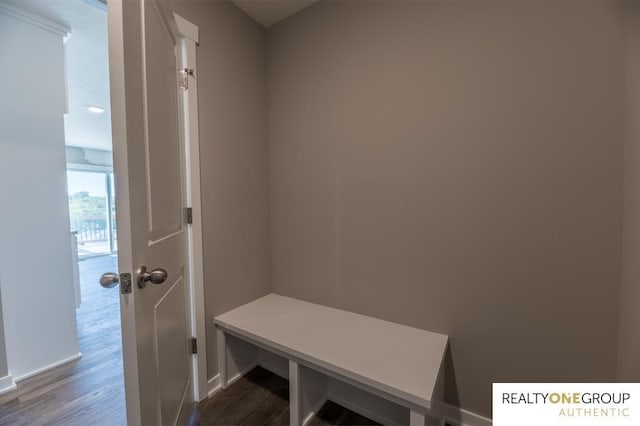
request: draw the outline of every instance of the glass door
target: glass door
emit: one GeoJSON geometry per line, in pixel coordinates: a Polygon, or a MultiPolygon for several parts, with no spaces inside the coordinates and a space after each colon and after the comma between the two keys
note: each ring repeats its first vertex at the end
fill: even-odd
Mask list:
{"type": "Polygon", "coordinates": [[[115,254],[117,250],[115,214],[115,201],[113,179],[113,173],[102,171],[68,170],[67,175],[71,231],[76,234],[78,242],[78,259],[110,254],[115,254]]]}

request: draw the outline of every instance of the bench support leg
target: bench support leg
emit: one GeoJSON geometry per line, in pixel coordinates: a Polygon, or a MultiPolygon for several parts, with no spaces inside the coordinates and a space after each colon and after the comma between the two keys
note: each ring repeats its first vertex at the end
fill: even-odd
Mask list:
{"type": "Polygon", "coordinates": [[[225,333],[218,327],[216,331],[217,342],[217,346],[218,364],[220,385],[223,390],[227,387],[227,358],[226,337],[225,333]]]}
{"type": "Polygon", "coordinates": [[[424,413],[412,410],[410,410],[410,418],[409,422],[410,426],[444,426],[444,419],[441,413],[436,411],[428,411],[424,413]]]}
{"type": "Polygon", "coordinates": [[[300,371],[299,366],[296,362],[289,360],[289,385],[290,401],[290,426],[302,426],[301,398],[300,379],[300,371]]]}

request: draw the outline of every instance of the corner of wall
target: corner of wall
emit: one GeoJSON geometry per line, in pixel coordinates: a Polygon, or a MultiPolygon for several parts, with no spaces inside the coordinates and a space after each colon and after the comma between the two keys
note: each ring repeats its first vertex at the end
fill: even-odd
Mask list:
{"type": "Polygon", "coordinates": [[[640,226],[640,197],[637,193],[640,189],[640,3],[633,1],[624,1],[625,72],[624,175],[623,225],[619,309],[617,380],[623,382],[640,382],[640,367],[637,362],[640,355],[640,342],[637,337],[639,333],[640,315],[638,305],[640,298],[640,269],[637,265],[637,258],[640,254],[640,238],[637,233],[640,226]]]}

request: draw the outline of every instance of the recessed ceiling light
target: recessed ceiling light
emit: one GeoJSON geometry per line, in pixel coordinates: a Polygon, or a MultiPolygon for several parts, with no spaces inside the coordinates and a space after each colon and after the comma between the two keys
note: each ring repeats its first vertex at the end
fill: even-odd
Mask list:
{"type": "Polygon", "coordinates": [[[86,106],[86,107],[88,111],[96,114],[100,114],[105,112],[105,109],[101,107],[89,105],[86,106]]]}

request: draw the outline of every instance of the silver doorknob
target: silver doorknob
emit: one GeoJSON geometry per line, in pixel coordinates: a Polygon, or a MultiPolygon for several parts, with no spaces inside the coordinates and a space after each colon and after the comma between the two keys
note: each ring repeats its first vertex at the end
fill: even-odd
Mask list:
{"type": "Polygon", "coordinates": [[[167,271],[161,268],[155,269],[149,272],[147,271],[147,267],[143,265],[138,270],[137,277],[137,281],[138,285],[141,289],[146,287],[147,281],[157,285],[164,283],[168,276],[167,271]]]}
{"type": "Polygon", "coordinates": [[[118,285],[119,283],[119,275],[116,273],[112,272],[109,272],[102,274],[100,279],[99,282],[102,287],[107,288],[112,288],[118,285]]]}

